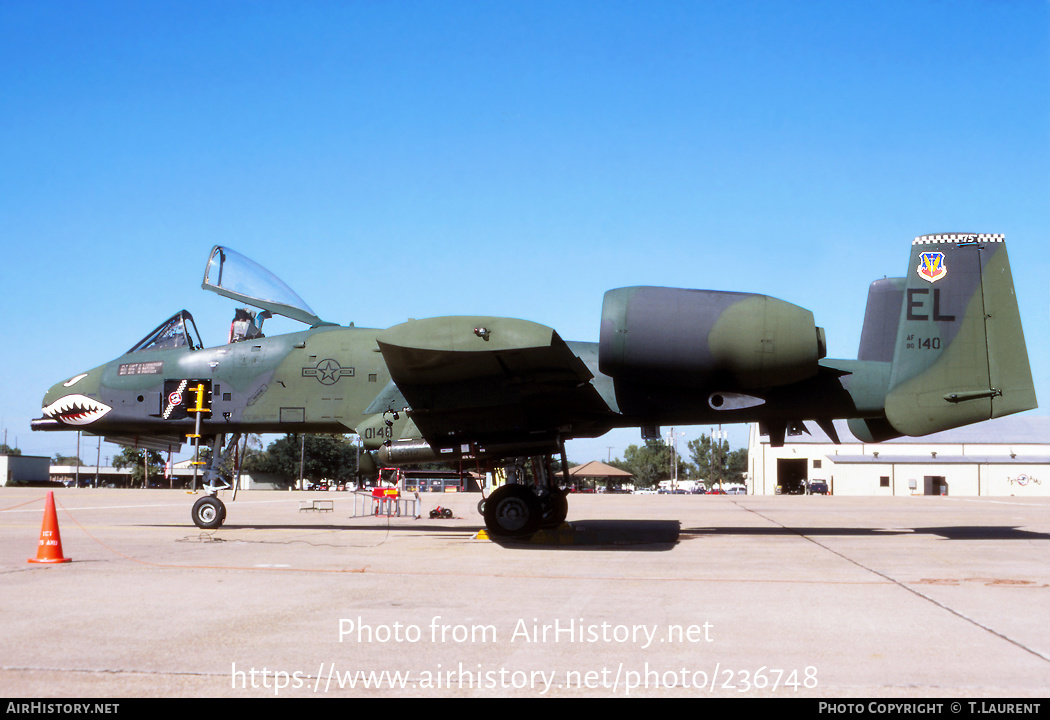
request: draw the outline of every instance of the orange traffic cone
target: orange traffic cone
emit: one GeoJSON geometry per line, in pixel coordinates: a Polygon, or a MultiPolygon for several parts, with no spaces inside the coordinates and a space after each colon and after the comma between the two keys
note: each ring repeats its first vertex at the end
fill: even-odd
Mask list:
{"type": "Polygon", "coordinates": [[[37,558],[26,561],[32,563],[59,563],[70,562],[71,558],[63,557],[62,548],[53,495],[49,490],[45,507],[38,549],[37,558]]]}

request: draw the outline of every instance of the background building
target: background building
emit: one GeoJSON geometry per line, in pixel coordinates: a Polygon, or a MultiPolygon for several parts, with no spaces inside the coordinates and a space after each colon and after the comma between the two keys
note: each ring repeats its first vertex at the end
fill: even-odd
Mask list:
{"type": "Polygon", "coordinates": [[[918,438],[905,437],[881,443],[863,443],[852,436],[845,421],[836,421],[835,428],[842,442],[838,446],[813,423],[805,423],[807,433],[788,435],[782,448],[773,448],[756,423],[750,430],[748,492],[755,494],[774,494],[779,492],[796,492],[816,480],[825,481],[831,494],[897,496],[941,494],[972,496],[1050,496],[1050,417],[1011,416],[918,438]]]}
{"type": "Polygon", "coordinates": [[[50,458],[43,456],[9,455],[0,455],[0,486],[28,483],[47,483],[49,479],[50,458]]]}
{"type": "Polygon", "coordinates": [[[634,475],[628,472],[598,461],[592,461],[581,465],[569,468],[569,475],[578,482],[577,489],[582,490],[586,488],[593,490],[599,488],[608,489],[630,485],[634,475]]]}

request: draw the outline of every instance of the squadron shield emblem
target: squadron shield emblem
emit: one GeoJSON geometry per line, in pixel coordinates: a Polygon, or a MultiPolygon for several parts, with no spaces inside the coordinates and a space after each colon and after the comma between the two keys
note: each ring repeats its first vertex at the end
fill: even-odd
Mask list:
{"type": "Polygon", "coordinates": [[[943,253],[938,251],[931,251],[919,253],[919,264],[917,271],[920,277],[932,283],[942,278],[946,275],[945,257],[943,253]]]}

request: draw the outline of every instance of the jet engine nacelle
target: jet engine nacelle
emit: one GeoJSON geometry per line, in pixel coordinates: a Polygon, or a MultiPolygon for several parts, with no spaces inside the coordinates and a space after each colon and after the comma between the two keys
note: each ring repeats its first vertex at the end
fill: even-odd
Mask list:
{"type": "Polygon", "coordinates": [[[763,388],[793,383],[814,376],[818,370],[818,362],[826,353],[823,329],[815,326],[812,312],[775,298],[756,294],[654,287],[632,287],[608,291],[604,298],[599,348],[599,370],[613,378],[661,384],[672,383],[690,387],[717,386],[725,390],[763,388]]]}

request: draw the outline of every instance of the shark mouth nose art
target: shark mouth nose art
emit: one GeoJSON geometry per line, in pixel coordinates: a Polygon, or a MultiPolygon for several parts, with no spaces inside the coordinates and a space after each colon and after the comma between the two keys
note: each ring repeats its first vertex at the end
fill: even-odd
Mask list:
{"type": "Polygon", "coordinates": [[[96,400],[80,394],[75,394],[62,397],[42,410],[45,416],[69,425],[86,425],[96,421],[108,413],[113,408],[96,400]]]}

